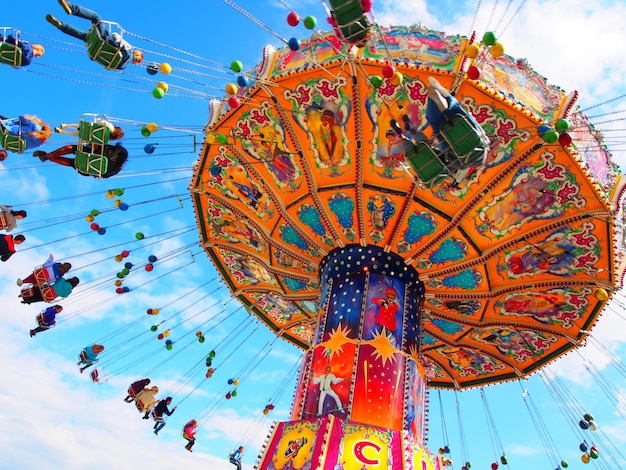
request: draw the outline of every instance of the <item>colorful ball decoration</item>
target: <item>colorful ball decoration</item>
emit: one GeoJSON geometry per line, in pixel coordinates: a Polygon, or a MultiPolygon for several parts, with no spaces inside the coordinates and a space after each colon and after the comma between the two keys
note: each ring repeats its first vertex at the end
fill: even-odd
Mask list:
{"type": "Polygon", "coordinates": [[[559,134],[554,130],[550,129],[552,130],[550,130],[546,132],[541,136],[544,141],[549,144],[553,144],[557,142],[559,138],[559,134]]]}
{"type": "Polygon", "coordinates": [[[566,147],[572,144],[572,138],[569,133],[565,132],[563,132],[559,134],[558,141],[560,145],[566,147]]]}
{"type": "Polygon", "coordinates": [[[90,211],[90,215],[92,215],[94,217],[98,216],[100,213],[101,212],[97,209],[93,209],[90,211]]]}
{"type": "Polygon", "coordinates": [[[94,220],[94,216],[90,215],[87,215],[85,219],[86,219],[87,222],[93,222],[94,220]]]}
{"type": "Polygon", "coordinates": [[[128,204],[122,202],[119,206],[119,208],[121,211],[125,211],[128,210],[129,207],[128,204]]]}
{"type": "Polygon", "coordinates": [[[156,325],[152,325],[150,328],[150,329],[152,332],[156,332],[158,328],[158,326],[156,325]]]}
{"type": "Polygon", "coordinates": [[[298,25],[300,21],[300,18],[297,13],[293,12],[290,12],[287,17],[287,22],[290,26],[294,27],[298,25]]]}
{"type": "Polygon", "coordinates": [[[124,250],[121,252],[121,256],[124,258],[128,257],[130,255],[130,251],[126,250],[124,250]]]}
{"type": "Polygon", "coordinates": [[[250,85],[250,80],[244,75],[239,75],[237,78],[237,84],[241,87],[246,87],[250,85]]]}
{"type": "Polygon", "coordinates": [[[214,368],[210,368],[207,370],[206,377],[207,378],[211,378],[211,377],[213,374],[215,370],[214,368]]]}
{"type": "Polygon", "coordinates": [[[243,65],[242,62],[238,60],[235,60],[231,62],[230,67],[231,70],[236,73],[240,73],[243,69],[243,65]]]}
{"type": "Polygon", "coordinates": [[[130,270],[131,268],[132,270],[133,264],[130,262],[126,262],[124,266],[125,266],[125,268],[130,270]]]}
{"type": "Polygon", "coordinates": [[[115,190],[107,190],[105,194],[106,198],[111,199],[115,197],[115,190]]]}
{"type": "Polygon", "coordinates": [[[289,39],[288,43],[288,47],[293,51],[297,51],[300,49],[301,45],[301,44],[300,40],[294,37],[293,37],[289,39]]]}
{"type": "Polygon", "coordinates": [[[171,65],[168,63],[161,63],[159,69],[162,72],[160,73],[166,74],[166,75],[171,73],[172,69],[171,65]]]}
{"type": "Polygon", "coordinates": [[[154,75],[158,74],[159,70],[159,64],[155,62],[152,62],[148,64],[147,63],[146,70],[149,75],[154,75]]]}
{"type": "Polygon", "coordinates": [[[150,154],[154,153],[155,149],[155,146],[152,144],[146,144],[144,147],[144,151],[146,154],[150,154]]]}
{"type": "Polygon", "coordinates": [[[582,442],[579,446],[580,451],[582,452],[586,452],[588,450],[588,446],[587,446],[586,442],[582,442]]]}
{"type": "Polygon", "coordinates": [[[238,386],[239,382],[239,380],[238,379],[234,379],[233,381],[233,385],[236,386],[238,386]]]}
{"type": "Polygon", "coordinates": [[[123,294],[124,292],[124,291],[122,287],[118,287],[116,290],[116,293],[119,294],[123,294]]]}
{"type": "Polygon", "coordinates": [[[239,107],[240,103],[241,103],[240,99],[236,96],[232,96],[228,99],[228,103],[230,107],[234,109],[235,108],[239,107]]]}
{"type": "Polygon", "coordinates": [[[210,352],[208,356],[210,358],[214,358],[216,354],[214,350],[210,351],[210,352]]]}
{"type": "Polygon", "coordinates": [[[122,280],[116,280],[114,283],[115,286],[121,286],[123,282],[122,280]]]}
{"type": "Polygon", "coordinates": [[[162,340],[164,339],[164,335],[161,333],[157,336],[158,340],[162,340]]]}
{"type": "Polygon", "coordinates": [[[147,265],[146,263],[145,269],[147,272],[151,272],[153,270],[154,266],[152,264],[148,263],[147,265]]]}
{"type": "Polygon", "coordinates": [[[105,235],[106,233],[106,228],[102,227],[99,229],[98,229],[97,233],[100,235],[105,235]]]}
{"type": "Polygon", "coordinates": [[[122,260],[122,256],[120,255],[116,255],[115,257],[115,261],[117,262],[121,262],[122,260]]]}
{"type": "Polygon", "coordinates": [[[135,238],[138,240],[140,240],[144,239],[144,234],[142,232],[138,232],[135,234],[135,238]]]}
{"type": "Polygon", "coordinates": [[[370,82],[373,87],[377,89],[381,87],[383,83],[383,78],[377,75],[374,75],[370,77],[370,82]]]}
{"type": "Polygon", "coordinates": [[[562,460],[560,465],[564,468],[568,468],[569,466],[568,462],[564,460],[562,460]]]}
{"type": "Polygon", "coordinates": [[[130,272],[130,270],[126,268],[123,268],[121,272],[123,272],[121,273],[125,275],[123,276],[127,276],[130,272]]]}
{"type": "Polygon", "coordinates": [[[157,257],[154,255],[150,255],[148,258],[149,262],[152,263],[156,262],[157,261],[157,257]]]}
{"type": "Polygon", "coordinates": [[[565,132],[569,131],[571,126],[568,120],[563,118],[560,119],[559,118],[555,124],[555,129],[559,132],[565,132]]]}
{"type": "Polygon", "coordinates": [[[153,310],[152,308],[148,308],[146,311],[147,314],[149,315],[153,315],[153,310]]]}
{"type": "Polygon", "coordinates": [[[92,223],[90,226],[90,228],[94,231],[98,231],[100,228],[99,224],[95,223],[92,223]]]}
{"type": "Polygon", "coordinates": [[[125,277],[123,273],[122,272],[118,272],[116,275],[119,279],[123,279],[125,277]]]}
{"type": "Polygon", "coordinates": [[[124,189],[122,188],[116,188],[115,191],[114,190],[116,196],[122,196],[124,193],[124,189]]]}
{"type": "Polygon", "coordinates": [[[504,48],[502,44],[498,42],[495,42],[490,48],[490,52],[493,57],[501,57],[504,53],[504,48]]]}
{"type": "Polygon", "coordinates": [[[466,47],[465,52],[466,57],[473,59],[477,57],[479,52],[479,46],[475,44],[471,44],[466,47]]]}
{"type": "Polygon", "coordinates": [[[230,83],[226,85],[225,90],[228,95],[234,95],[237,93],[238,89],[237,85],[234,84],[234,83],[230,83]]]}
{"type": "Polygon", "coordinates": [[[120,206],[123,202],[123,201],[119,199],[114,202],[114,206],[117,208],[121,207],[120,206]]]}
{"type": "Polygon", "coordinates": [[[592,446],[589,451],[589,454],[592,459],[597,459],[599,455],[599,452],[597,447],[596,446],[592,446]]]}
{"type": "Polygon", "coordinates": [[[401,84],[404,78],[402,73],[398,71],[396,71],[390,79],[390,82],[395,86],[397,86],[401,84]]]}
{"type": "Polygon", "coordinates": [[[233,384],[233,380],[235,380],[231,378],[230,379],[229,378],[227,382],[230,386],[231,385],[233,384]]]}
{"type": "Polygon", "coordinates": [[[166,349],[168,350],[172,350],[173,346],[173,344],[166,344],[166,349]]]}
{"type": "MultiPolygon", "coordinates": [[[[608,293],[605,289],[601,288],[597,288],[594,294],[597,299],[601,301],[607,300],[608,298],[608,293]]],[[[593,418],[590,419],[593,420],[593,418]]]]}
{"type": "MultiPolygon", "coordinates": [[[[165,93],[163,89],[158,87],[155,87],[152,92],[153,97],[157,99],[161,99],[164,97],[165,93]]],[[[144,133],[143,128],[142,129],[142,135],[146,136],[144,133]]],[[[148,129],[145,130],[148,132],[150,132],[146,130],[148,129]]]]}
{"type": "Polygon", "coordinates": [[[580,428],[584,430],[588,429],[589,428],[589,424],[588,422],[584,420],[580,420],[579,423],[580,428]]]}
{"type": "Polygon", "coordinates": [[[169,340],[169,339],[165,341],[165,344],[173,344],[172,340],[169,340]]]}
{"type": "Polygon", "coordinates": [[[231,396],[234,397],[238,396],[237,395],[237,391],[235,390],[234,390],[231,392],[231,396]]]}
{"type": "Polygon", "coordinates": [[[198,339],[199,343],[204,343],[205,339],[205,337],[204,336],[200,336],[198,339]]]}
{"type": "Polygon", "coordinates": [[[495,34],[491,31],[487,31],[483,36],[482,41],[482,43],[488,46],[491,46],[495,44],[497,39],[496,38],[495,34]]]}
{"type": "Polygon", "coordinates": [[[154,315],[158,315],[160,311],[160,309],[159,308],[155,308],[154,310],[153,308],[153,313],[154,315]]]}
{"type": "Polygon", "coordinates": [[[130,288],[128,286],[124,286],[123,289],[124,292],[126,293],[130,291],[130,288]]]}
{"type": "Polygon", "coordinates": [[[170,330],[168,329],[167,331],[166,329],[163,333],[164,337],[168,337],[170,334],[170,330]]]}
{"type": "Polygon", "coordinates": [[[313,16],[306,16],[304,20],[304,24],[305,28],[309,30],[313,30],[316,26],[317,22],[317,19],[313,16]]]}
{"type": "Polygon", "coordinates": [[[586,453],[583,453],[581,457],[581,461],[586,464],[588,464],[590,460],[590,455],[586,453]]]}
{"type": "MultiPolygon", "coordinates": [[[[146,125],[147,129],[151,132],[155,132],[158,131],[158,124],[155,123],[155,122],[151,122],[146,125]]],[[[166,90],[163,91],[167,91],[167,88],[166,90]]],[[[160,83],[162,83],[161,81],[160,83]]]]}
{"type": "Polygon", "coordinates": [[[198,331],[197,330],[195,334],[198,338],[200,337],[204,334],[201,333],[203,332],[199,330],[198,331]]]}
{"type": "Polygon", "coordinates": [[[491,469],[493,470],[497,470],[499,466],[497,462],[493,462],[491,465],[491,469]]]}
{"type": "Polygon", "coordinates": [[[225,396],[225,397],[228,401],[230,399],[232,395],[231,396],[231,392],[228,392],[225,396]]]}
{"type": "Polygon", "coordinates": [[[468,68],[467,73],[468,78],[472,80],[477,80],[480,76],[480,70],[475,66],[473,65],[468,68]]]}
{"type": "MultiPolygon", "coordinates": [[[[162,89],[164,93],[167,93],[169,89],[169,85],[165,82],[161,81],[157,83],[157,88],[158,88],[162,89]]],[[[149,131],[150,129],[150,128],[146,126],[148,129],[149,131]]],[[[150,131],[153,132],[155,131],[150,131]]]]}
{"type": "Polygon", "coordinates": [[[389,65],[385,65],[382,69],[382,74],[384,78],[391,79],[395,73],[396,72],[396,68],[392,65],[387,64],[389,65]]]}
{"type": "Polygon", "coordinates": [[[223,134],[217,134],[217,142],[222,145],[226,144],[228,140],[227,136],[223,134]]]}

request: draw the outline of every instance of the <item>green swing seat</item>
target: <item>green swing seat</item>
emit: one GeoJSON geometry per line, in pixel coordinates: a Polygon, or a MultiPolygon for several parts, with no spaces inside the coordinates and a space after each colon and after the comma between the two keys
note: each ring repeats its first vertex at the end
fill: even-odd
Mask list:
{"type": "Polygon", "coordinates": [[[18,136],[15,136],[8,134],[5,129],[0,135],[1,143],[1,147],[6,150],[20,154],[24,153],[26,146],[26,140],[18,136]]]}
{"type": "MultiPolygon", "coordinates": [[[[123,58],[121,48],[111,44],[101,37],[97,24],[92,26],[88,32],[85,42],[86,42],[89,58],[105,66],[106,69],[111,70],[117,69],[123,58]]],[[[110,22],[103,22],[110,25],[110,22]]]]}
{"type": "Polygon", "coordinates": [[[455,153],[461,164],[461,168],[466,168],[481,164],[485,153],[485,145],[480,135],[467,118],[461,115],[456,115],[442,125],[440,129],[440,135],[455,153]]]}
{"type": "Polygon", "coordinates": [[[108,171],[108,158],[105,156],[100,154],[87,152],[83,149],[77,150],[74,163],[77,171],[82,174],[100,178],[108,171]]]}
{"type": "Polygon", "coordinates": [[[372,25],[367,16],[364,10],[360,0],[330,0],[331,9],[338,28],[345,40],[353,44],[359,44],[366,40],[370,32],[372,25]]]}
{"type": "Polygon", "coordinates": [[[12,44],[5,42],[0,42],[0,63],[7,64],[17,68],[22,65],[23,54],[22,50],[16,44],[12,44]]]}
{"type": "Polygon", "coordinates": [[[107,144],[109,142],[110,134],[110,128],[105,124],[81,120],[78,126],[78,137],[86,141],[94,144],[103,145],[107,144]]]}
{"type": "Polygon", "coordinates": [[[425,141],[421,141],[406,153],[406,159],[410,165],[414,170],[421,181],[426,187],[430,188],[438,184],[449,176],[449,171],[440,159],[436,151],[425,141]]]}

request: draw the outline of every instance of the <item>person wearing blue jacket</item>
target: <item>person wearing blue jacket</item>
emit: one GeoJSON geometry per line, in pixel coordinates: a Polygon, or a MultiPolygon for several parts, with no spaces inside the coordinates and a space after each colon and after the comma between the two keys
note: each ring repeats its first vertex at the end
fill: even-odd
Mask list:
{"type": "Polygon", "coordinates": [[[37,333],[45,331],[55,326],[56,322],[56,315],[60,313],[64,308],[60,305],[55,305],[47,308],[39,314],[36,318],[38,325],[35,329],[30,330],[30,336],[32,337],[36,335],[37,333]]]}
{"type": "Polygon", "coordinates": [[[26,149],[30,149],[38,147],[45,143],[52,134],[52,128],[35,115],[22,115],[16,118],[7,118],[0,115],[0,130],[4,133],[13,136],[20,137],[25,140],[26,145],[26,149]]]}
{"type": "Polygon", "coordinates": [[[21,66],[26,66],[31,64],[33,59],[44,55],[45,51],[44,47],[40,44],[32,43],[32,44],[27,41],[21,40],[17,40],[15,36],[11,34],[7,35],[6,40],[0,32],[0,42],[4,42],[7,44],[12,44],[21,50],[22,54],[21,61],[14,65],[21,66]]]}

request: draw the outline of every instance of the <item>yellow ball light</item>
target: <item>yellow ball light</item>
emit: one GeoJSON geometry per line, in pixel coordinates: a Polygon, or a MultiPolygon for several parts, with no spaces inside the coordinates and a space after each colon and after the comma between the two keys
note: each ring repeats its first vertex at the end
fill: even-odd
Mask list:
{"type": "MultiPolygon", "coordinates": [[[[168,84],[162,81],[157,83],[157,88],[159,88],[164,91],[162,92],[167,92],[169,88],[168,84]]],[[[150,130],[148,126],[148,130],[150,130]]],[[[149,131],[152,132],[154,131],[149,131]]]]}
{"type": "MultiPolygon", "coordinates": [[[[170,330],[165,330],[163,333],[163,335],[164,337],[168,337],[170,334],[170,330]]],[[[153,312],[154,314],[154,309],[153,312]]]]}
{"type": "Polygon", "coordinates": [[[206,143],[213,144],[216,142],[216,137],[214,134],[210,134],[210,133],[206,135],[205,140],[206,143]]]}
{"type": "Polygon", "coordinates": [[[400,72],[396,71],[392,77],[391,76],[390,82],[395,86],[397,86],[401,84],[403,80],[403,74],[400,72]]]}
{"type": "Polygon", "coordinates": [[[238,379],[234,379],[233,381],[233,385],[236,386],[238,386],[239,382],[239,380],[238,379]]]}
{"type": "Polygon", "coordinates": [[[169,74],[171,73],[172,69],[171,65],[167,63],[161,63],[159,68],[162,74],[169,74]]]}
{"type": "Polygon", "coordinates": [[[121,262],[123,258],[121,255],[116,255],[115,257],[115,261],[117,262],[121,262]]]}
{"type": "Polygon", "coordinates": [[[490,51],[493,57],[499,57],[503,55],[504,53],[504,48],[502,44],[497,42],[491,46],[490,51]]]}
{"type": "Polygon", "coordinates": [[[474,44],[469,44],[471,45],[468,45],[465,51],[465,56],[471,59],[472,59],[476,58],[479,52],[479,48],[478,45],[474,44]]]}
{"type": "Polygon", "coordinates": [[[234,95],[237,93],[238,89],[237,85],[233,84],[234,83],[230,83],[228,84],[227,84],[225,89],[227,94],[230,95],[234,95]]]}
{"type": "MultiPolygon", "coordinates": [[[[153,309],[153,315],[158,315],[160,311],[158,308],[154,308],[156,309],[153,309]]],[[[167,334],[169,335],[169,330],[167,330],[167,334]]]]}
{"type": "Polygon", "coordinates": [[[596,289],[595,294],[594,294],[597,299],[601,301],[604,301],[608,299],[608,293],[605,289],[601,288],[597,288],[599,289],[596,289]]]}
{"type": "Polygon", "coordinates": [[[152,132],[156,132],[158,129],[158,125],[154,122],[149,122],[146,127],[152,134],[152,132]]]}
{"type": "Polygon", "coordinates": [[[113,190],[110,190],[106,191],[106,197],[109,199],[111,199],[115,197],[115,191],[113,190]]]}
{"type": "Polygon", "coordinates": [[[116,208],[119,208],[120,206],[123,202],[123,201],[119,199],[115,201],[114,204],[116,208]]]}
{"type": "Polygon", "coordinates": [[[195,331],[197,332],[195,333],[198,338],[202,336],[202,332],[198,330],[199,331],[195,331]]]}
{"type": "Polygon", "coordinates": [[[94,221],[94,217],[91,215],[87,215],[85,219],[86,219],[87,222],[92,222],[94,221]]]}
{"type": "Polygon", "coordinates": [[[123,282],[120,280],[116,280],[114,284],[116,285],[114,286],[119,286],[117,287],[121,286],[123,282]]]}

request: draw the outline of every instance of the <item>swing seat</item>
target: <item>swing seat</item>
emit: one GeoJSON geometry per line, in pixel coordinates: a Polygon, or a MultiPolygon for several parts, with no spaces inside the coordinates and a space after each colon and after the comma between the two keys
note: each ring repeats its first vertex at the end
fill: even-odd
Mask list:
{"type": "Polygon", "coordinates": [[[18,136],[14,136],[9,134],[6,130],[3,130],[1,137],[1,147],[6,150],[20,154],[24,153],[26,149],[26,140],[18,136]]]}
{"type": "Polygon", "coordinates": [[[436,151],[426,142],[422,141],[406,152],[406,158],[411,167],[415,170],[420,180],[429,188],[433,187],[444,179],[449,176],[449,171],[441,161],[436,151]]]}
{"type": "Polygon", "coordinates": [[[80,120],[78,127],[78,137],[93,144],[104,145],[109,142],[110,134],[110,128],[105,124],[80,120]]]}
{"type": "Polygon", "coordinates": [[[7,217],[5,213],[0,212],[0,229],[6,229],[9,225],[9,221],[8,223],[7,217]]]}
{"type": "Polygon", "coordinates": [[[365,12],[362,5],[361,0],[330,0],[332,14],[339,30],[344,39],[352,44],[359,44],[366,40],[370,32],[372,25],[365,12]]]}
{"type": "Polygon", "coordinates": [[[41,325],[45,323],[45,317],[43,313],[44,312],[42,312],[35,316],[38,326],[43,326],[41,325]]]}
{"type": "Polygon", "coordinates": [[[46,285],[50,279],[50,275],[47,269],[42,267],[39,267],[34,269],[33,273],[35,278],[36,284],[42,285],[46,285]]]}
{"type": "Polygon", "coordinates": [[[40,288],[40,289],[42,296],[44,302],[48,302],[48,303],[52,302],[57,298],[57,294],[56,293],[52,287],[42,287],[44,288],[40,288]]]}
{"type": "Polygon", "coordinates": [[[90,377],[92,381],[92,382],[97,383],[99,382],[99,373],[97,369],[95,369],[90,373],[90,377]]]}
{"type": "Polygon", "coordinates": [[[470,122],[465,116],[459,115],[455,115],[441,126],[440,131],[441,136],[458,157],[461,164],[461,168],[466,168],[477,165],[482,163],[486,154],[485,140],[481,134],[470,122]]]}
{"type": "Polygon", "coordinates": [[[16,44],[11,44],[4,41],[0,43],[0,62],[5,64],[10,65],[16,68],[21,66],[23,58],[23,52],[20,47],[16,44]]]}
{"type": "Polygon", "coordinates": [[[108,159],[106,156],[82,151],[77,151],[75,157],[75,166],[77,171],[82,174],[101,178],[108,170],[108,159]]]}
{"type": "MultiPolygon", "coordinates": [[[[85,41],[90,59],[95,61],[105,66],[106,69],[111,70],[116,70],[123,59],[121,48],[110,43],[105,39],[101,37],[100,32],[98,28],[98,24],[94,24],[89,30],[85,41]]],[[[110,26],[117,23],[102,21],[99,23],[104,23],[110,26]]]]}
{"type": "Polygon", "coordinates": [[[137,409],[140,413],[144,413],[144,404],[141,400],[135,399],[135,404],[137,409]]]}
{"type": "Polygon", "coordinates": [[[34,292],[34,288],[31,286],[29,287],[22,288],[20,295],[21,298],[26,299],[30,298],[33,296],[34,292]]]}

